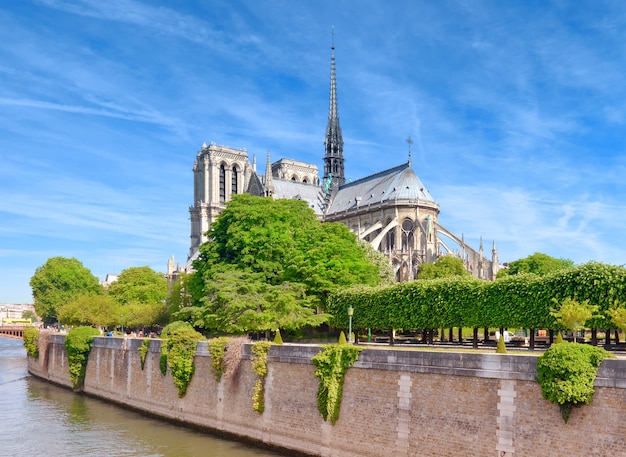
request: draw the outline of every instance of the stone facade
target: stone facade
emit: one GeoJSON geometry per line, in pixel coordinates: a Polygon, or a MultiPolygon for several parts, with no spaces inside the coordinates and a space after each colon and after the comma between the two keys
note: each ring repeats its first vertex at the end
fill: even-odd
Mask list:
{"type": "MultiPolygon", "coordinates": [[[[156,415],[284,450],[290,453],[324,457],[375,457],[383,455],[446,457],[460,455],[468,457],[541,457],[624,455],[625,422],[621,420],[626,404],[626,359],[609,359],[602,362],[595,385],[596,389],[592,404],[574,409],[567,425],[563,422],[558,407],[542,398],[539,385],[533,380],[536,375],[536,356],[373,349],[364,349],[357,364],[346,373],[340,416],[334,426],[324,421],[317,409],[318,382],[311,359],[321,348],[315,346],[273,345],[268,355],[268,374],[265,385],[265,411],[260,415],[252,409],[252,396],[257,377],[250,366],[250,346],[244,346],[243,358],[238,375],[217,382],[211,372],[211,361],[206,341],[198,344],[195,360],[196,371],[185,396],[181,399],[170,375],[162,376],[159,369],[159,340],[153,340],[144,369],[140,365],[140,339],[99,337],[95,339],[88,363],[84,391],[89,394],[156,415]]],[[[47,347],[38,360],[29,359],[29,371],[34,375],[65,386],[70,386],[63,335],[53,334],[47,347]]]]}

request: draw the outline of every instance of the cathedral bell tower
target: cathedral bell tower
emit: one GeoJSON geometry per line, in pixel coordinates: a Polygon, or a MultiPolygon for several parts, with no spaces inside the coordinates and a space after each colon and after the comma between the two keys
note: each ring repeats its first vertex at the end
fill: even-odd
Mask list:
{"type": "Polygon", "coordinates": [[[328,120],[324,144],[325,145],[324,166],[323,186],[327,189],[331,189],[335,190],[345,183],[342,133],[340,126],[337,105],[336,83],[334,47],[334,33],[333,35],[331,62],[330,99],[328,120]]]}

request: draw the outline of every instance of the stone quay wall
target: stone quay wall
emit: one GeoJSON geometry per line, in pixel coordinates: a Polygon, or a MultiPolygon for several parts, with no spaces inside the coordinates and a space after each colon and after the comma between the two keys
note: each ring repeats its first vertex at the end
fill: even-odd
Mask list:
{"type": "MultiPolygon", "coordinates": [[[[319,385],[311,359],[321,347],[299,345],[273,345],[268,355],[268,375],[265,382],[265,411],[261,415],[252,409],[252,395],[257,378],[250,363],[250,345],[244,345],[241,366],[235,375],[217,382],[211,371],[211,360],[206,342],[198,343],[195,359],[195,373],[185,396],[180,399],[170,373],[163,377],[159,369],[160,340],[153,340],[143,370],[138,349],[143,339],[96,337],[90,354],[84,388],[85,393],[158,416],[298,454],[327,457],[421,456],[508,457],[595,456],[626,455],[626,360],[614,359],[605,360],[599,370],[592,404],[574,409],[568,423],[564,423],[557,406],[542,398],[539,385],[535,382],[536,356],[377,349],[365,349],[346,375],[339,419],[334,426],[324,421],[317,409],[316,394],[319,385]]],[[[29,359],[29,370],[33,375],[70,388],[67,357],[64,346],[64,335],[50,335],[47,349],[37,360],[29,359]]]]}

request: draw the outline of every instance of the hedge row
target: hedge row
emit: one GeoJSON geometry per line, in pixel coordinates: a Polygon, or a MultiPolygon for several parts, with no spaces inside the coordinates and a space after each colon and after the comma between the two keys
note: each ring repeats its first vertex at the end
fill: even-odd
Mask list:
{"type": "Polygon", "coordinates": [[[608,315],[608,309],[626,306],[626,267],[591,262],[572,269],[561,270],[547,276],[525,275],[510,276],[496,281],[486,281],[470,278],[453,278],[413,281],[382,288],[354,288],[334,293],[329,299],[327,310],[333,317],[333,324],[339,327],[348,327],[348,307],[354,307],[353,328],[404,329],[466,327],[481,328],[485,327],[530,328],[558,329],[558,325],[550,312],[555,306],[553,299],[560,301],[569,296],[579,301],[588,300],[591,305],[599,305],[602,317],[586,323],[590,328],[615,328],[608,315]]]}

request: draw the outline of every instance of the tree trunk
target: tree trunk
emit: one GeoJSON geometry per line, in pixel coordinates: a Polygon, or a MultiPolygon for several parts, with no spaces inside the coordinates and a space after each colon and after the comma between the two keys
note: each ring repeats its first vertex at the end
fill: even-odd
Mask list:
{"type": "Polygon", "coordinates": [[[554,331],[553,329],[549,329],[549,345],[552,345],[554,342],[554,331]]]}
{"type": "Polygon", "coordinates": [[[597,346],[597,329],[593,328],[591,330],[591,343],[593,346],[597,346]]]}
{"type": "Polygon", "coordinates": [[[476,349],[478,348],[478,328],[474,327],[473,330],[473,348],[476,349]]]}
{"type": "Polygon", "coordinates": [[[453,341],[453,329],[451,326],[449,329],[449,342],[452,343],[453,341]]]}
{"type": "Polygon", "coordinates": [[[483,332],[483,333],[484,338],[483,339],[485,343],[488,341],[489,341],[489,331],[488,327],[484,327],[483,332]]]}
{"type": "Polygon", "coordinates": [[[531,351],[535,349],[535,329],[533,328],[530,329],[530,335],[529,350],[531,350],[531,351]]]}
{"type": "Polygon", "coordinates": [[[462,329],[462,327],[459,327],[458,330],[458,340],[459,344],[462,344],[463,340],[462,329]]]}

